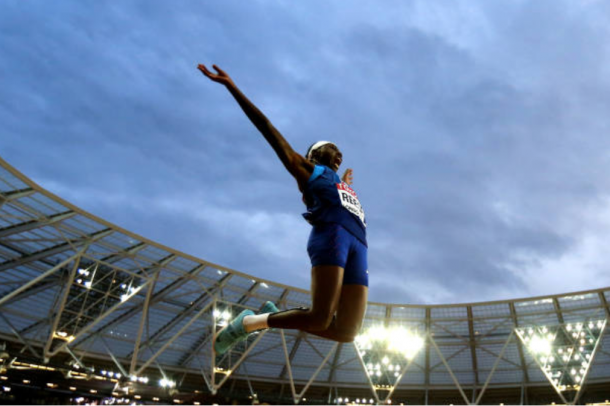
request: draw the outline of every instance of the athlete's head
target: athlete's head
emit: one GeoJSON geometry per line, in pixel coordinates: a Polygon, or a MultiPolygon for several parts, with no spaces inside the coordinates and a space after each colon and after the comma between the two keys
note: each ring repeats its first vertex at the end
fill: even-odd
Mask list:
{"type": "Polygon", "coordinates": [[[324,165],[332,169],[336,172],[339,168],[342,162],[342,154],[336,145],[328,141],[318,141],[310,146],[306,154],[306,159],[307,159],[317,164],[324,165]]]}

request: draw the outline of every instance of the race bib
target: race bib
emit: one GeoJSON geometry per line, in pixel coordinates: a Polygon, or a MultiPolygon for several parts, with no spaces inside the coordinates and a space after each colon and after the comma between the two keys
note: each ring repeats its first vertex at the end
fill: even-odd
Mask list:
{"type": "Polygon", "coordinates": [[[346,183],[342,182],[336,184],[338,191],[340,200],[344,208],[345,208],[360,219],[363,225],[366,227],[365,214],[363,209],[358,199],[356,192],[346,183]]]}

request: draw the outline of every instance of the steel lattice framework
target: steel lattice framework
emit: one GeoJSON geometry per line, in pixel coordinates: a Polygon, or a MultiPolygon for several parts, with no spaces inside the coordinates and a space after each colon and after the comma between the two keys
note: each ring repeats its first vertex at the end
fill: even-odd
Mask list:
{"type": "Polygon", "coordinates": [[[65,354],[84,369],[84,359],[106,360],[120,370],[123,377],[144,376],[152,370],[166,377],[186,373],[201,376],[203,386],[214,393],[232,378],[247,380],[248,385],[267,382],[279,385],[298,402],[310,388],[326,388],[329,403],[351,388],[369,389],[376,402],[382,402],[395,391],[424,390],[427,397],[432,391],[457,390],[465,403],[480,403],[486,390],[494,388],[511,388],[522,393],[532,386],[552,386],[539,362],[516,332],[537,326],[603,325],[581,384],[610,383],[610,340],[602,340],[609,313],[610,288],[552,296],[481,303],[446,305],[414,305],[369,303],[364,328],[399,327],[421,335],[424,347],[407,360],[395,361],[352,343],[335,343],[296,331],[267,331],[254,336],[223,357],[213,356],[210,342],[220,322],[244,308],[259,310],[268,299],[282,308],[309,306],[309,292],[264,280],[165,247],[94,216],[51,194],[0,158],[0,339],[23,346],[21,353],[45,363],[65,354]],[[376,373],[371,356],[389,366],[383,374],[376,373]]]}

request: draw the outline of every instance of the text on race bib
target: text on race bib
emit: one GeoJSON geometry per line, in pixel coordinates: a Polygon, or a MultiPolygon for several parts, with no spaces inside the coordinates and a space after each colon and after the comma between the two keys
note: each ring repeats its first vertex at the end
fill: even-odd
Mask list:
{"type": "Polygon", "coordinates": [[[344,182],[336,184],[341,202],[344,208],[345,208],[359,218],[364,226],[366,227],[365,216],[364,210],[361,205],[359,201],[356,193],[349,185],[344,182]]]}

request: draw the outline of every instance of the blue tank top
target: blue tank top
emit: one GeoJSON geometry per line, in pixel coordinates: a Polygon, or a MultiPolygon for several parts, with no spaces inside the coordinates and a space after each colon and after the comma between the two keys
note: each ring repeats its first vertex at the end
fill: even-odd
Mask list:
{"type": "Polygon", "coordinates": [[[326,166],[316,165],[303,193],[303,199],[307,207],[307,213],[303,214],[304,218],[313,225],[325,223],[335,223],[339,224],[361,241],[363,244],[367,245],[366,236],[366,221],[364,211],[355,192],[347,183],[341,181],[338,175],[332,170],[326,166]]]}

